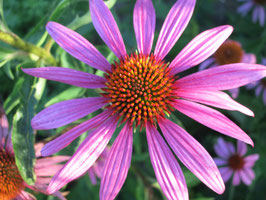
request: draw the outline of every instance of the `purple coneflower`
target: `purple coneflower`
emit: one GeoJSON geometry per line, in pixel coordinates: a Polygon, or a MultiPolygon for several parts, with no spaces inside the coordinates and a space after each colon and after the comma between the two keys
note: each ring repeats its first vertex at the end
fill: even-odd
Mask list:
{"type": "Polygon", "coordinates": [[[153,53],[151,53],[155,28],[155,11],[151,0],[137,0],[134,10],[133,20],[138,49],[138,53],[127,54],[125,46],[117,25],[110,11],[102,0],[90,0],[90,12],[95,29],[103,40],[119,59],[112,64],[108,63],[101,53],[89,42],[77,33],[55,22],[49,22],[47,26],[48,32],[58,44],[74,57],[97,69],[105,72],[105,78],[67,68],[53,67],[23,69],[25,73],[35,76],[86,88],[101,88],[103,92],[101,97],[92,97],[69,100],[55,104],[38,113],[32,120],[32,128],[37,129],[51,129],[63,126],[83,117],[101,108],[105,111],[79,125],[52,141],[46,144],[42,150],[42,156],[48,156],[62,149],[85,131],[92,130],[69,161],[53,178],[48,188],[48,192],[53,193],[88,170],[98,158],[110,140],[116,128],[119,120],[124,126],[112,145],[104,166],[100,189],[100,199],[105,200],[114,199],[120,190],[126,178],[130,165],[132,152],[133,126],[145,127],[151,161],[157,179],[167,199],[188,199],[188,191],[182,171],[172,151],[176,154],[183,164],[189,169],[205,184],[219,194],[223,193],[224,185],[218,169],[208,152],[189,134],[182,128],[165,117],[166,113],[170,114],[175,109],[208,127],[225,134],[253,145],[252,141],[248,135],[221,113],[203,104],[230,110],[237,110],[253,117],[253,112],[236,102],[221,90],[226,90],[238,87],[266,76],[266,66],[251,64],[231,64],[213,68],[180,78],[176,74],[197,65],[214,53],[229,36],[234,28],[230,26],[222,26],[205,31],[193,39],[176,57],[170,64],[164,59],[185,29],[192,15],[196,0],[178,0],[173,6],[167,16],[161,30],[153,53]],[[162,134],[156,128],[161,128],[162,134]]]}
{"type": "Polygon", "coordinates": [[[255,177],[254,171],[252,169],[255,163],[259,158],[259,154],[254,154],[244,157],[247,151],[247,145],[241,141],[237,141],[237,147],[236,151],[235,148],[233,144],[229,142],[224,141],[222,138],[219,138],[217,144],[215,144],[214,149],[219,158],[214,158],[215,162],[218,166],[220,166],[219,170],[220,170],[224,182],[227,182],[233,174],[233,180],[232,182],[234,186],[239,185],[241,180],[244,184],[249,185],[253,182],[252,181],[255,177]]]}
{"type": "MultiPolygon", "coordinates": [[[[200,64],[199,69],[199,70],[203,70],[208,68],[215,67],[221,65],[231,64],[236,63],[242,63],[255,64],[256,62],[256,56],[253,54],[249,54],[245,53],[242,47],[241,43],[233,40],[226,40],[218,49],[211,58],[206,59],[205,61],[200,64]]],[[[239,93],[239,88],[234,88],[229,90],[233,98],[237,98],[237,97],[239,93]]]]}
{"type": "Polygon", "coordinates": [[[247,14],[252,8],[253,6],[252,19],[253,23],[256,23],[258,20],[261,26],[264,26],[265,22],[265,12],[266,0],[237,0],[245,3],[239,7],[238,6],[237,12],[243,15],[243,16],[247,15],[247,14]]]}
{"type": "MultiPolygon", "coordinates": [[[[34,200],[35,198],[33,195],[23,190],[26,188],[29,188],[37,192],[41,192],[45,194],[48,194],[46,190],[48,184],[51,180],[51,178],[63,165],[58,163],[63,162],[70,158],[67,156],[57,156],[45,158],[37,158],[41,156],[40,155],[39,151],[43,146],[43,144],[39,143],[35,145],[36,155],[37,159],[34,169],[37,178],[35,183],[32,187],[24,182],[19,172],[16,164],[12,145],[11,140],[11,133],[8,129],[8,122],[6,116],[2,107],[0,107],[0,199],[3,200],[17,199],[18,200],[34,200]]],[[[55,192],[54,195],[61,199],[65,199],[60,192],[55,192]]]]}

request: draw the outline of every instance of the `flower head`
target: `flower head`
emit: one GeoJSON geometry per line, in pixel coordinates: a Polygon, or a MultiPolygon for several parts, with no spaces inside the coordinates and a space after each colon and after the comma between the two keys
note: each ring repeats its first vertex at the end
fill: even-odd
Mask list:
{"type": "Polygon", "coordinates": [[[157,179],[167,199],[188,199],[188,192],[183,173],[173,153],[205,184],[219,194],[224,192],[224,185],[218,169],[208,152],[190,135],[181,127],[167,119],[165,115],[175,109],[208,127],[225,134],[253,145],[252,139],[236,125],[221,113],[203,104],[230,110],[237,110],[253,117],[252,111],[236,102],[220,90],[225,90],[238,87],[266,76],[266,66],[240,63],[226,65],[206,70],[181,78],[175,75],[199,64],[213,54],[228,37],[233,30],[231,26],[222,26],[205,31],[193,39],[175,58],[170,64],[165,58],[185,29],[192,15],[196,0],[177,0],[167,15],[161,30],[153,53],[151,53],[155,28],[155,11],[151,0],[136,0],[133,19],[138,52],[131,54],[127,54],[125,46],[117,25],[110,11],[102,0],[90,0],[90,11],[94,27],[102,39],[119,60],[110,64],[93,45],[77,33],[55,22],[48,22],[47,27],[48,32],[58,44],[74,57],[97,69],[105,72],[105,78],[71,69],[55,67],[50,67],[31,69],[22,69],[25,73],[35,76],[86,88],[101,88],[103,92],[100,97],[94,97],[69,100],[55,104],[38,113],[32,120],[32,128],[37,129],[52,129],[68,124],[103,107],[102,113],[82,123],[45,145],[42,151],[42,156],[48,156],[62,149],[84,132],[91,131],[68,162],[53,178],[48,188],[48,192],[54,192],[86,172],[98,158],[110,140],[117,126],[117,122],[121,119],[123,127],[112,145],[104,166],[100,189],[100,198],[105,200],[114,199],[120,190],[126,178],[131,161],[133,134],[133,126],[145,126],[151,162],[157,179]],[[157,130],[157,126],[161,128],[162,134],[157,130]]]}
{"type": "Polygon", "coordinates": [[[247,15],[247,14],[253,7],[252,18],[253,23],[256,23],[258,20],[261,26],[264,26],[265,22],[265,12],[266,0],[237,0],[240,1],[244,1],[244,5],[243,3],[239,8],[238,6],[237,12],[243,15],[243,16],[247,15]]]}
{"type": "MultiPolygon", "coordinates": [[[[255,64],[256,62],[256,56],[253,54],[249,54],[245,53],[242,47],[241,43],[238,42],[233,40],[226,40],[218,49],[214,54],[213,57],[210,58],[201,63],[199,67],[199,70],[203,70],[209,68],[217,66],[222,65],[237,63],[242,63],[255,64]]],[[[229,90],[233,98],[237,98],[237,97],[239,93],[239,88],[234,88],[229,90]]]]}
{"type": "Polygon", "coordinates": [[[224,182],[226,182],[231,178],[229,177],[233,176],[233,185],[239,185],[241,180],[244,184],[249,185],[253,182],[252,181],[255,177],[254,171],[252,169],[255,163],[259,158],[259,154],[254,154],[244,157],[247,151],[247,146],[244,142],[237,141],[237,147],[236,151],[235,148],[233,144],[229,142],[224,141],[222,138],[219,138],[217,144],[215,144],[214,148],[216,153],[219,157],[218,158],[214,158],[215,162],[218,166],[220,166],[219,170],[220,170],[224,182]]]}
{"type": "MultiPolygon", "coordinates": [[[[29,200],[32,199],[36,199],[32,195],[24,190],[25,188],[29,188],[35,191],[40,192],[47,194],[46,190],[47,186],[50,181],[52,176],[63,166],[59,163],[67,160],[70,158],[67,156],[57,156],[46,158],[40,158],[40,150],[43,146],[43,144],[39,143],[35,146],[37,161],[34,169],[36,174],[37,178],[35,185],[31,186],[26,184],[23,180],[20,174],[16,164],[13,150],[11,140],[11,133],[8,129],[8,122],[6,116],[2,107],[0,105],[0,200],[7,200],[16,198],[29,200]]],[[[56,192],[53,194],[61,199],[65,199],[60,192],[56,192]]]]}

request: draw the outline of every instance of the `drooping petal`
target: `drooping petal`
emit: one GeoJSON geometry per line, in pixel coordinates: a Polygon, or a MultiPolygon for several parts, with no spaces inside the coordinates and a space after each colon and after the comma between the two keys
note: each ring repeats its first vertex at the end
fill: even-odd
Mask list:
{"type": "Polygon", "coordinates": [[[252,167],[253,167],[255,163],[259,158],[259,154],[253,154],[251,155],[250,155],[244,158],[245,163],[244,166],[245,168],[252,167]]]}
{"type": "Polygon", "coordinates": [[[150,157],[151,161],[156,177],[161,188],[167,199],[176,200],[182,199],[183,200],[188,200],[188,193],[186,184],[184,176],[180,167],[174,156],[163,139],[160,135],[158,131],[152,126],[154,125],[147,124],[146,128],[146,132],[147,138],[150,157]]]}
{"type": "Polygon", "coordinates": [[[235,171],[234,175],[233,176],[233,181],[232,182],[234,186],[236,186],[240,184],[240,176],[238,171],[235,171]]]}
{"type": "Polygon", "coordinates": [[[231,168],[227,167],[221,167],[223,168],[219,168],[220,172],[224,182],[227,182],[230,178],[232,176],[233,170],[231,168]]]}
{"type": "Polygon", "coordinates": [[[250,2],[244,3],[244,4],[237,8],[237,12],[243,15],[244,16],[248,13],[254,4],[251,0],[250,2]]]}
{"type": "Polygon", "coordinates": [[[261,6],[258,8],[258,16],[259,22],[261,26],[264,26],[265,22],[265,8],[261,6]]]}
{"type": "Polygon", "coordinates": [[[230,158],[228,157],[232,155],[231,154],[228,148],[228,146],[226,142],[225,142],[223,138],[219,137],[216,144],[214,146],[215,153],[222,158],[226,159],[230,158]]]}
{"type": "Polygon", "coordinates": [[[231,64],[215,67],[198,72],[187,76],[176,81],[175,86],[178,88],[186,89],[213,90],[226,90],[239,87],[255,81],[260,79],[266,76],[266,67],[262,65],[241,63],[237,63],[235,64],[231,64]]]}
{"type": "Polygon", "coordinates": [[[192,89],[186,90],[178,89],[173,92],[177,95],[175,96],[181,97],[185,99],[209,105],[228,110],[235,110],[243,113],[250,116],[254,116],[254,113],[249,109],[235,101],[228,95],[226,93],[219,91],[211,91],[192,89]]]}
{"type": "Polygon", "coordinates": [[[55,40],[58,45],[59,45],[66,51],[74,57],[83,62],[95,68],[107,72],[105,71],[111,70],[111,66],[105,58],[92,44],[79,34],[77,32],[73,31],[62,25],[55,22],[48,22],[46,28],[51,37],[55,40]]]}
{"type": "Polygon", "coordinates": [[[71,129],[65,133],[61,135],[53,140],[45,144],[41,151],[42,156],[49,156],[56,153],[64,148],[83,133],[98,126],[104,122],[111,114],[108,110],[86,121],[71,129]]]}
{"type": "Polygon", "coordinates": [[[105,4],[103,0],[89,0],[90,6],[90,12],[93,24],[95,28],[99,35],[109,48],[113,51],[115,55],[119,58],[126,56],[126,49],[120,32],[114,18],[112,14],[108,8],[105,4]]]}
{"type": "Polygon", "coordinates": [[[116,196],[120,190],[125,180],[130,166],[132,153],[133,140],[133,136],[132,127],[127,123],[122,130],[114,142],[106,160],[104,166],[103,175],[101,179],[100,196],[100,200],[113,200],[116,196]]]}
{"type": "Polygon", "coordinates": [[[45,78],[46,79],[60,82],[75,86],[81,87],[84,88],[100,88],[105,87],[105,85],[106,79],[93,74],[91,74],[71,69],[67,68],[57,67],[44,67],[40,68],[29,68],[21,69],[27,74],[41,78],[45,78]]]}
{"type": "Polygon", "coordinates": [[[221,158],[213,158],[213,159],[217,166],[222,166],[227,164],[227,160],[225,160],[221,158]]]}
{"type": "Polygon", "coordinates": [[[137,42],[138,50],[139,52],[144,54],[145,55],[149,55],[152,47],[154,35],[156,18],[155,10],[154,8],[151,0],[137,0],[136,5],[135,3],[133,19],[135,33],[137,42]]]}
{"type": "Polygon", "coordinates": [[[7,118],[4,110],[0,104],[0,149],[4,149],[3,148],[6,144],[5,145],[7,134],[8,136],[8,129],[9,127],[7,118]]]}
{"type": "Polygon", "coordinates": [[[253,179],[255,178],[255,174],[253,170],[249,168],[244,168],[242,171],[241,169],[239,173],[241,180],[242,180],[244,184],[249,185],[251,184],[253,179]]]}
{"type": "Polygon", "coordinates": [[[106,103],[106,99],[102,97],[91,97],[87,98],[83,98],[63,101],[64,102],[57,103],[50,106],[40,112],[32,119],[31,124],[32,125],[33,129],[42,130],[57,128],[63,126],[83,117],[99,109],[105,105],[106,103]]]}
{"type": "Polygon", "coordinates": [[[254,64],[256,63],[257,59],[256,60],[256,55],[254,54],[244,54],[244,55],[241,62],[245,63],[254,64]]]}
{"type": "Polygon", "coordinates": [[[183,49],[170,64],[169,68],[172,68],[171,74],[176,74],[197,65],[208,58],[210,56],[218,49],[225,40],[229,37],[233,30],[232,26],[227,25],[226,26],[222,26],[218,27],[205,31],[197,36],[185,47],[183,49]]]}
{"type": "Polygon", "coordinates": [[[54,157],[42,158],[38,158],[36,161],[35,168],[34,166],[35,171],[37,169],[45,169],[50,166],[55,165],[62,162],[66,161],[71,157],[67,156],[52,156],[54,157]]]}
{"type": "Polygon", "coordinates": [[[176,99],[173,105],[177,110],[204,125],[221,133],[237,139],[252,145],[253,147],[253,142],[249,136],[241,129],[224,115],[221,113],[213,109],[197,103],[186,101],[187,100],[176,99]]]}
{"type": "Polygon", "coordinates": [[[215,59],[211,57],[212,58],[209,58],[202,62],[199,66],[199,71],[201,71],[207,68],[212,67],[213,63],[214,65],[215,59]]]}
{"type": "Polygon", "coordinates": [[[247,145],[245,143],[238,141],[237,142],[237,153],[242,156],[244,156],[246,154],[247,150],[247,145]]]}
{"type": "Polygon", "coordinates": [[[177,0],[169,12],[166,18],[159,34],[158,40],[155,49],[154,54],[157,58],[158,59],[163,59],[175,44],[176,42],[182,34],[191,18],[195,5],[196,1],[194,0],[177,0]]]}
{"type": "Polygon", "coordinates": [[[194,138],[178,125],[166,119],[160,119],[159,125],[162,131],[165,138],[173,151],[185,166],[196,176],[205,184],[214,191],[219,194],[223,193],[225,188],[222,178],[218,169],[215,163],[209,154],[194,138]]]}
{"type": "Polygon", "coordinates": [[[104,123],[96,129],[84,140],[75,153],[64,166],[52,179],[47,189],[48,193],[52,194],[57,191],[61,188],[66,184],[82,175],[90,168],[100,155],[110,140],[112,135],[115,130],[117,124],[115,118],[116,116],[112,116],[104,123]]]}
{"type": "Polygon", "coordinates": [[[31,194],[25,191],[21,191],[19,195],[18,193],[18,197],[17,195],[16,200],[36,200],[36,198],[31,194]]]}

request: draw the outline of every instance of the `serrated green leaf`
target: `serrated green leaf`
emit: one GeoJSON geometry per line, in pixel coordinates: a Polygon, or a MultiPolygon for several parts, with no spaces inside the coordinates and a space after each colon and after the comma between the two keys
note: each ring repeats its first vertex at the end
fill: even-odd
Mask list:
{"type": "Polygon", "coordinates": [[[12,142],[15,155],[16,164],[18,168],[23,179],[27,184],[32,185],[35,183],[36,177],[34,171],[35,158],[34,143],[34,136],[32,127],[30,122],[33,117],[34,113],[34,105],[36,104],[36,100],[34,96],[36,90],[31,87],[34,83],[34,77],[24,77],[21,89],[19,92],[19,103],[20,101],[19,107],[14,117],[13,122],[12,142]]]}

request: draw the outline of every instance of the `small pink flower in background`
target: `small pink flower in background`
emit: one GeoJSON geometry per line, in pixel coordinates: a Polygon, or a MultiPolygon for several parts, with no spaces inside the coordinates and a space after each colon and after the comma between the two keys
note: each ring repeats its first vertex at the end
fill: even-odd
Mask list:
{"type": "Polygon", "coordinates": [[[97,176],[100,180],[103,174],[104,164],[107,158],[108,154],[110,150],[110,147],[107,146],[102,153],[98,158],[91,168],[89,168],[88,173],[89,176],[91,180],[91,182],[93,185],[97,184],[97,178],[96,178],[97,176]]]}
{"type": "Polygon", "coordinates": [[[247,15],[247,14],[253,7],[252,18],[253,23],[255,23],[258,21],[261,26],[264,26],[265,22],[266,13],[265,12],[266,0],[239,0],[237,1],[244,2],[241,6],[238,7],[237,12],[243,15],[243,16],[247,15]]]}
{"type": "Polygon", "coordinates": [[[233,185],[239,185],[241,181],[246,185],[250,185],[255,177],[255,174],[252,168],[257,160],[259,159],[259,155],[258,154],[254,154],[244,157],[247,151],[247,145],[241,141],[237,141],[237,150],[232,143],[224,141],[222,138],[219,138],[217,144],[214,145],[214,149],[216,153],[219,157],[218,158],[214,158],[215,163],[220,167],[219,169],[223,178],[224,182],[227,182],[233,175],[233,185]]]}
{"type": "Polygon", "coordinates": [[[185,166],[190,170],[205,184],[214,191],[220,194],[224,192],[224,184],[218,169],[208,152],[188,133],[183,128],[165,118],[165,113],[170,114],[175,109],[208,127],[227,135],[253,145],[251,138],[223,114],[203,104],[229,110],[236,110],[248,115],[254,116],[253,112],[235,101],[222,91],[242,86],[266,76],[266,67],[261,65],[238,63],[215,67],[180,78],[176,74],[196,66],[213,54],[232,32],[232,27],[227,25],[218,27],[202,32],[191,41],[175,58],[171,63],[163,60],[184,31],[192,15],[196,0],[177,0],[168,14],[162,27],[153,53],[151,51],[153,44],[156,17],[154,8],[151,0],[137,0],[134,8],[133,21],[137,43],[138,53],[127,54],[123,39],[111,12],[102,0],[90,0],[90,11],[94,27],[102,39],[119,60],[110,65],[102,54],[89,42],[79,34],[55,22],[49,22],[46,28],[53,39],[64,49],[73,56],[92,67],[105,72],[105,76],[101,77],[68,68],[54,67],[23,69],[26,74],[85,88],[101,88],[103,92],[101,97],[92,97],[69,100],[55,104],[38,113],[32,120],[32,128],[40,130],[53,129],[69,124],[101,108],[104,109],[102,113],[82,123],[45,145],[41,152],[43,156],[51,155],[64,148],[84,132],[91,130],[90,134],[82,143],[69,161],[53,178],[48,188],[49,193],[55,192],[71,181],[86,173],[102,153],[109,142],[120,120],[124,126],[113,143],[104,165],[101,181],[100,192],[100,200],[113,200],[120,190],[126,178],[131,161],[133,137],[133,126],[145,127],[151,162],[158,182],[167,199],[178,200],[188,200],[188,192],[184,176],[174,154],[178,157],[185,166]],[[162,134],[157,130],[157,126],[161,128],[162,134]]]}
{"type": "MultiPolygon", "coordinates": [[[[70,158],[67,156],[57,156],[45,158],[39,158],[40,154],[40,150],[44,145],[41,143],[36,144],[35,148],[36,152],[36,164],[34,168],[37,178],[35,185],[31,186],[26,184],[23,180],[19,172],[15,162],[14,154],[12,145],[11,140],[11,132],[9,132],[8,122],[4,110],[0,105],[0,169],[0,199],[3,200],[17,199],[24,200],[34,200],[35,198],[33,195],[23,190],[26,188],[29,188],[37,192],[40,192],[48,195],[46,189],[50,181],[52,176],[61,168],[62,168],[62,164],[58,164],[67,160],[70,158]]],[[[55,192],[53,195],[61,199],[65,199],[60,192],[55,192]]]]}
{"type": "MultiPolygon", "coordinates": [[[[205,69],[222,65],[237,63],[242,63],[255,64],[256,62],[256,56],[253,54],[249,54],[245,53],[240,42],[232,40],[226,40],[218,49],[211,58],[210,58],[206,60],[200,64],[199,69],[200,71],[205,69]]],[[[233,98],[237,98],[239,93],[239,88],[234,88],[229,90],[233,98]]]]}
{"type": "MultiPolygon", "coordinates": [[[[253,83],[251,83],[246,86],[248,90],[249,89],[255,89],[255,93],[256,97],[259,97],[262,93],[262,98],[265,106],[266,104],[266,79],[264,79],[266,78],[262,79],[253,83]]],[[[266,58],[262,58],[261,64],[266,65],[266,58]]]]}

